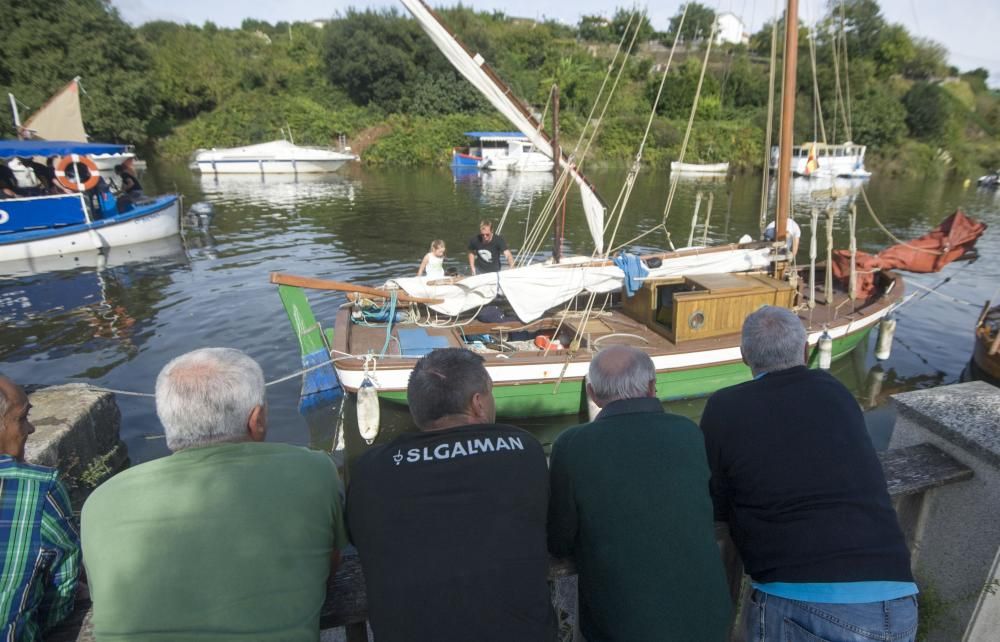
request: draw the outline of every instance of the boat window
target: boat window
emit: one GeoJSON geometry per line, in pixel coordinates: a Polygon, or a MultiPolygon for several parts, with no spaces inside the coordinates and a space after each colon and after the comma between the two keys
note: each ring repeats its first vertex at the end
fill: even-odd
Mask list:
{"type": "Polygon", "coordinates": [[[529,144],[523,145],[522,150],[524,153],[530,153],[532,150],[530,143],[529,144]]]}

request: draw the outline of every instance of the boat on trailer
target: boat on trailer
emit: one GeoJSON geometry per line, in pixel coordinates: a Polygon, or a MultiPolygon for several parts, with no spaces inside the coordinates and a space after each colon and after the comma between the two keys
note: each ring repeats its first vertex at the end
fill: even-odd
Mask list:
{"type": "Polygon", "coordinates": [[[328,173],[336,172],[345,164],[359,158],[352,153],[342,152],[324,148],[300,146],[286,140],[277,140],[264,143],[231,148],[199,150],[194,155],[191,166],[204,174],[295,174],[328,173]]]}
{"type": "MultiPolygon", "coordinates": [[[[0,200],[0,262],[32,260],[36,258],[92,251],[104,252],[109,248],[160,239],[180,234],[180,203],[177,194],[141,198],[119,213],[115,197],[110,192],[97,189],[84,189],[84,180],[78,180],[79,192],[68,194],[48,194],[28,195],[0,200]]],[[[125,146],[115,145],[51,141],[0,141],[0,159],[30,156],[61,156],[78,169],[91,153],[104,154],[121,153],[125,146]]]]}

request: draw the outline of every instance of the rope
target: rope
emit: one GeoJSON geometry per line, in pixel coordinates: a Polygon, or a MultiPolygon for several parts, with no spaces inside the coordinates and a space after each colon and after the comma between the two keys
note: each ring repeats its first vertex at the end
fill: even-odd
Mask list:
{"type": "Polygon", "coordinates": [[[862,185],[860,192],[870,215],[878,227],[895,242],[915,251],[922,252],[940,257],[945,252],[932,250],[911,245],[900,239],[887,229],[879,219],[875,213],[873,208],[870,203],[865,189],[862,185]]]}
{"type": "MultiPolygon", "coordinates": [[[[769,173],[767,169],[770,164],[770,155],[773,138],[773,125],[776,76],[777,36],[778,30],[776,21],[772,28],[771,51],[769,74],[768,107],[766,125],[764,152],[764,169],[761,180],[761,187],[759,233],[762,235],[766,225],[768,197],[768,185],[769,173]]],[[[777,14],[778,2],[775,0],[774,14],[777,14]]]]}
{"type": "MultiPolygon", "coordinates": [[[[614,208],[604,231],[610,226],[611,220],[615,220],[614,229],[608,243],[609,248],[613,246],[637,177],[641,169],[641,161],[651,128],[654,121],[664,88],[672,63],[679,38],[674,38],[665,68],[663,72],[656,96],[653,102],[649,117],[632,165],[620,192],[614,208]]],[[[677,31],[679,35],[682,31],[689,4],[685,3],[677,31]]],[[[606,256],[613,254],[609,252],[606,256]]]]}
{"type": "MultiPolygon", "coordinates": [[[[343,356],[332,358],[311,366],[303,368],[274,380],[265,383],[265,387],[270,387],[297,377],[301,375],[346,359],[362,359],[363,357],[359,355],[354,355],[331,349],[330,352],[339,354],[343,356]]],[[[138,392],[87,384],[88,389],[100,392],[107,392],[125,396],[155,398],[155,394],[151,393],[138,392]]]]}

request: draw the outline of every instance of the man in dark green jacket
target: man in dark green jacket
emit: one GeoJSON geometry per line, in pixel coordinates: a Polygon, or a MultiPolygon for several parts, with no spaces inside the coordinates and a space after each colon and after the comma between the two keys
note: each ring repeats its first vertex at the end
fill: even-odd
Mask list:
{"type": "Polygon", "coordinates": [[[655,368],[649,356],[638,349],[615,345],[599,352],[589,367],[587,394],[602,410],[594,422],[567,429],[553,444],[550,463],[551,490],[548,529],[549,551],[557,557],[573,557],[579,574],[580,629],[587,642],[653,640],[712,642],[726,640],[732,610],[723,567],[714,536],[712,504],[708,492],[709,471],[700,430],[690,419],[664,412],[656,396],[655,368]]]}

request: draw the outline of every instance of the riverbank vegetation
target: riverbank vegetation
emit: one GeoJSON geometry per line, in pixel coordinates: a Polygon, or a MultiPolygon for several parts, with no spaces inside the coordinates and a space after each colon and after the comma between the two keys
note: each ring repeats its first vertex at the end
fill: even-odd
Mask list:
{"type": "MultiPolygon", "coordinates": [[[[199,148],[255,143],[290,134],[299,144],[335,145],[344,137],[369,164],[446,164],[452,146],[464,143],[462,131],[511,128],[452,68],[407,13],[348,10],[324,22],[274,24],[246,19],[238,30],[155,21],[132,29],[105,0],[78,0],[44,5],[0,0],[5,19],[0,40],[0,91],[12,91],[24,107],[33,108],[77,74],[87,93],[82,99],[86,127],[95,139],[137,143],[170,157],[184,157],[199,148]]],[[[884,20],[875,0],[845,0],[816,25],[800,25],[796,141],[852,139],[869,147],[869,166],[888,173],[973,175],[1000,166],[1000,94],[989,89],[984,68],[965,72],[948,67],[945,48],[884,20]]],[[[588,163],[623,166],[633,160],[672,44],[678,45],[643,160],[658,166],[678,157],[715,14],[708,7],[692,2],[682,27],[679,12],[662,33],[620,8],[609,17],[583,16],[577,25],[535,21],[458,7],[440,12],[447,25],[474,51],[478,51],[534,110],[551,113],[547,100],[552,84],[559,85],[563,143],[571,148],[584,124],[619,43],[638,26],[639,32],[588,163]]],[[[772,29],[784,30],[780,20],[767,24],[745,44],[713,45],[686,160],[696,162],[728,161],[740,168],[758,168],[763,160],[772,29]]]]}

